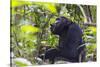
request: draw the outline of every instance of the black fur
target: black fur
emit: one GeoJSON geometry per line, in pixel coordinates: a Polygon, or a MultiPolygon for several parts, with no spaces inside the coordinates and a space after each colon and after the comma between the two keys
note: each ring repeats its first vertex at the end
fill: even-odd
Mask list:
{"type": "MultiPolygon", "coordinates": [[[[80,52],[84,50],[85,47],[81,47],[80,49],[76,49],[82,44],[82,34],[83,34],[81,29],[77,24],[72,22],[65,17],[62,16],[62,17],[57,18],[55,23],[53,24],[51,24],[51,32],[56,35],[59,35],[59,46],[58,44],[57,48],[50,49],[46,51],[45,55],[45,59],[48,59],[52,61],[53,64],[54,59],[57,57],[63,57],[67,59],[72,62],[79,62],[79,56],[80,52]]],[[[84,58],[85,56],[85,52],[83,56],[84,58]]]]}

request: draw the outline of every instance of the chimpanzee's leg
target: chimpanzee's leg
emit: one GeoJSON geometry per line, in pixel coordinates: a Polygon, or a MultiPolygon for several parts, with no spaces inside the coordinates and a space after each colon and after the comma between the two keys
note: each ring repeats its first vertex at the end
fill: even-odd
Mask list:
{"type": "Polygon", "coordinates": [[[45,54],[45,59],[49,59],[52,64],[54,63],[55,56],[56,57],[60,56],[60,51],[58,49],[54,48],[47,50],[45,54]]]}

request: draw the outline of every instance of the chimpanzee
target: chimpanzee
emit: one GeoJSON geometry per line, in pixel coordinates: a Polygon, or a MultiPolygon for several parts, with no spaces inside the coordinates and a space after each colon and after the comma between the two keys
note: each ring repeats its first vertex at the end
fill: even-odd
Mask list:
{"type": "MultiPolygon", "coordinates": [[[[81,29],[78,25],[78,24],[75,23],[63,16],[62,16],[58,18],[56,18],[56,21],[53,25],[52,23],[50,28],[52,33],[59,36],[59,46],[58,44],[57,48],[52,48],[46,51],[45,54],[45,59],[49,59],[49,60],[53,62],[51,63],[54,63],[54,59],[57,57],[61,57],[65,58],[70,62],[79,62],[79,56],[82,50],[83,51],[85,47],[86,46],[83,46],[79,48],[77,48],[81,45],[82,45],[83,42],[82,37],[83,34],[81,29]]],[[[83,59],[82,60],[85,58],[85,51],[82,56],[83,59]]]]}

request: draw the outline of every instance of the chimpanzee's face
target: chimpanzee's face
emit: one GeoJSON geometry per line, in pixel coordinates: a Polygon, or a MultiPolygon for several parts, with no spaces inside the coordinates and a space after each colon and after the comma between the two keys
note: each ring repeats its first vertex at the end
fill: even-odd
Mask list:
{"type": "Polygon", "coordinates": [[[50,28],[52,33],[55,34],[59,35],[63,32],[64,28],[67,24],[67,19],[64,17],[59,17],[61,18],[56,18],[56,19],[55,23],[51,24],[51,28],[50,28]]]}

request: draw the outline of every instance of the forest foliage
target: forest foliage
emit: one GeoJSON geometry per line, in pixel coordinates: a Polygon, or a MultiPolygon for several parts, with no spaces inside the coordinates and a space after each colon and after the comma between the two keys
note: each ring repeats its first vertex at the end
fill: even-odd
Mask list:
{"type": "MultiPolygon", "coordinates": [[[[96,6],[92,5],[85,5],[67,4],[64,3],[60,4],[56,3],[42,2],[34,2],[24,1],[12,0],[10,10],[11,8],[11,24],[10,22],[11,30],[11,36],[10,34],[11,40],[11,57],[15,59],[18,58],[22,58],[23,60],[23,61],[29,60],[32,65],[34,65],[38,64],[38,63],[35,58],[36,57],[41,53],[44,52],[42,48],[41,50],[41,46],[45,46],[56,47],[58,43],[58,36],[54,35],[50,32],[50,24],[54,23],[56,18],[60,16],[64,16],[68,18],[74,22],[79,24],[79,25],[82,29],[84,33],[83,36],[84,42],[87,47],[87,51],[86,60],[89,61],[96,61],[96,6]],[[24,57],[25,59],[23,59],[24,57]]],[[[16,62],[15,64],[20,66],[21,64],[21,67],[23,66],[27,66],[28,65],[17,61],[16,62]]]]}

